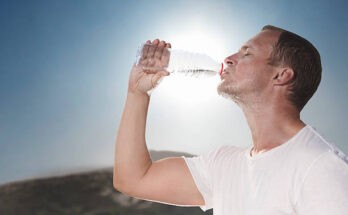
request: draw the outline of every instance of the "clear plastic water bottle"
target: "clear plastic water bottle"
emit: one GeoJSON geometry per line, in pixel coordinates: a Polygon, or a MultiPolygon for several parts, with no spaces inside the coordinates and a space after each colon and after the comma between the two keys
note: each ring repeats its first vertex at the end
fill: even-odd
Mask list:
{"type": "Polygon", "coordinates": [[[138,49],[136,60],[136,66],[138,66],[145,70],[151,70],[155,71],[161,70],[165,70],[171,73],[181,73],[185,75],[188,75],[197,77],[202,75],[207,76],[221,75],[225,64],[218,62],[209,56],[204,54],[174,49],[168,48],[164,48],[163,52],[160,60],[157,55],[157,59],[153,56],[148,56],[147,52],[152,45],[146,43],[141,45],[138,49]]]}

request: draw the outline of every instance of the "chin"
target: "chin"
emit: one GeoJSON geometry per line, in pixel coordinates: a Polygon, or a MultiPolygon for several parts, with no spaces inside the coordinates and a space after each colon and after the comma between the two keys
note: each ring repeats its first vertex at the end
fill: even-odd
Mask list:
{"type": "Polygon", "coordinates": [[[220,95],[226,98],[231,98],[231,93],[229,92],[230,88],[229,90],[230,87],[227,85],[226,84],[223,80],[217,87],[217,91],[218,95],[220,95]]]}
{"type": "Polygon", "coordinates": [[[219,95],[225,98],[233,101],[238,104],[241,102],[241,98],[237,92],[237,89],[236,89],[229,84],[231,83],[225,83],[223,80],[217,87],[217,91],[218,95],[219,95]]]}
{"type": "Polygon", "coordinates": [[[232,86],[231,87],[231,83],[227,83],[226,80],[222,80],[217,87],[217,91],[219,95],[222,94],[232,94],[232,93],[234,90],[232,86]]]}

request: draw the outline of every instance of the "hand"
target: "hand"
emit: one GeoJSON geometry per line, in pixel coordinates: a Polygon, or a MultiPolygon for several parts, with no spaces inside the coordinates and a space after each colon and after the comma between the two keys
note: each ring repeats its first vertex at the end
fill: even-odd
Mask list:
{"type": "Polygon", "coordinates": [[[134,62],[130,75],[128,88],[128,92],[147,95],[147,92],[157,86],[161,78],[170,74],[167,70],[166,72],[165,69],[168,66],[170,53],[167,48],[171,48],[171,44],[164,41],[159,42],[159,40],[157,39],[152,42],[152,44],[150,40],[147,41],[142,50],[142,55],[139,62],[139,66],[136,66],[134,62]],[[151,70],[147,68],[156,68],[151,70]]]}

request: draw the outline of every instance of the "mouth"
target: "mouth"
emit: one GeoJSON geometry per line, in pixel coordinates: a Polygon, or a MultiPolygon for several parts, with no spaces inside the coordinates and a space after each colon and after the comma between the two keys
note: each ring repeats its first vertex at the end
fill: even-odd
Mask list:
{"type": "Polygon", "coordinates": [[[228,76],[229,71],[228,73],[227,68],[225,68],[222,72],[220,78],[221,76],[221,80],[222,79],[226,77],[227,74],[228,76]]]}

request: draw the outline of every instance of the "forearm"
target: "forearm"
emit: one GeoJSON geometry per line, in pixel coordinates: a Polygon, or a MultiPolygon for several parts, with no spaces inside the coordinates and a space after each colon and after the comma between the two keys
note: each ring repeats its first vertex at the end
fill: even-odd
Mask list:
{"type": "Polygon", "coordinates": [[[146,144],[145,138],[146,120],[150,97],[146,95],[143,95],[128,93],[124,109],[117,133],[115,150],[114,171],[113,179],[115,187],[118,186],[130,185],[140,179],[145,173],[152,163],[146,144]]]}

